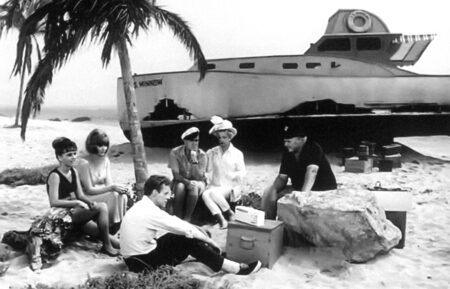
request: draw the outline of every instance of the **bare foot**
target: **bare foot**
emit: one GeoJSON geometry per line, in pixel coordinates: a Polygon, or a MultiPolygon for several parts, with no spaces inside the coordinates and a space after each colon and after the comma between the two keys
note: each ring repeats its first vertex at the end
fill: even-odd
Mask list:
{"type": "Polygon", "coordinates": [[[102,246],[101,250],[100,248],[100,253],[106,254],[107,255],[111,257],[115,257],[119,255],[119,250],[116,249],[112,247],[108,248],[107,248],[104,246],[102,246]]]}
{"type": "Polygon", "coordinates": [[[228,222],[224,219],[223,221],[219,222],[220,228],[220,229],[225,230],[223,229],[227,229],[228,225],[228,222]]]}

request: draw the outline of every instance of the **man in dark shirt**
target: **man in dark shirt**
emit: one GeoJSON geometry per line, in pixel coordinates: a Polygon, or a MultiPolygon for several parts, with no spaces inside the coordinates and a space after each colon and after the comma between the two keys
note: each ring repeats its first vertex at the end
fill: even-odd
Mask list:
{"type": "Polygon", "coordinates": [[[274,219],[276,216],[276,204],[277,200],[285,195],[290,194],[299,201],[297,191],[323,191],[336,189],[337,186],[335,177],[320,145],[315,142],[308,140],[305,131],[299,127],[293,126],[286,126],[284,132],[284,145],[288,151],[283,154],[279,173],[273,184],[264,191],[261,207],[266,213],[266,219],[274,219]],[[286,186],[289,178],[291,179],[292,186],[286,186]]]}

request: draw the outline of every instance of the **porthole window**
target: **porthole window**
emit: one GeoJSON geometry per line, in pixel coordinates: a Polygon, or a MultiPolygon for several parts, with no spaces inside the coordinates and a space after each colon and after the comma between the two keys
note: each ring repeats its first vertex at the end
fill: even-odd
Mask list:
{"type": "Polygon", "coordinates": [[[298,63],[283,63],[282,65],[283,69],[297,69],[298,67],[298,63]]]}
{"type": "Polygon", "coordinates": [[[240,63],[239,66],[240,69],[251,69],[255,68],[255,63],[253,62],[248,62],[244,63],[240,63]]]}
{"type": "Polygon", "coordinates": [[[317,69],[321,67],[321,63],[313,62],[309,62],[311,63],[306,63],[306,68],[309,69],[317,69]]]}

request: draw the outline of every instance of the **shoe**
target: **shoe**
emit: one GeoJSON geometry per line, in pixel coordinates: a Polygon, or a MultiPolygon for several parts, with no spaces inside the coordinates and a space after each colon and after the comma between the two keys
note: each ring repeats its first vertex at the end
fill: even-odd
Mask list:
{"type": "Polygon", "coordinates": [[[238,275],[247,275],[258,272],[260,269],[262,265],[263,264],[259,261],[255,261],[255,262],[248,264],[249,265],[245,268],[241,268],[237,274],[238,275]]]}
{"type": "Polygon", "coordinates": [[[223,213],[224,216],[227,221],[234,221],[235,219],[234,212],[230,209],[229,209],[223,213]]]}
{"type": "Polygon", "coordinates": [[[120,255],[119,251],[113,252],[108,251],[104,246],[102,246],[99,252],[107,255],[111,257],[115,257],[120,255]]]}

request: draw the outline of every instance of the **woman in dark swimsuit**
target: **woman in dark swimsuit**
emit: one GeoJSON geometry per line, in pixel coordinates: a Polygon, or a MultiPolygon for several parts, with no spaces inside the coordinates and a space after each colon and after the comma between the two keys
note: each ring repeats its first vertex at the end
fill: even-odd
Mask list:
{"type": "Polygon", "coordinates": [[[47,190],[51,207],[56,210],[61,209],[71,218],[73,226],[82,228],[85,232],[91,235],[98,235],[103,243],[102,252],[114,257],[119,254],[118,249],[118,240],[113,237],[109,234],[109,226],[108,209],[105,203],[98,203],[89,201],[83,193],[77,171],[73,167],[75,163],[77,152],[77,145],[68,138],[62,137],[53,141],[52,145],[55,150],[56,157],[59,162],[59,166],[50,172],[47,182],[47,190]]]}

